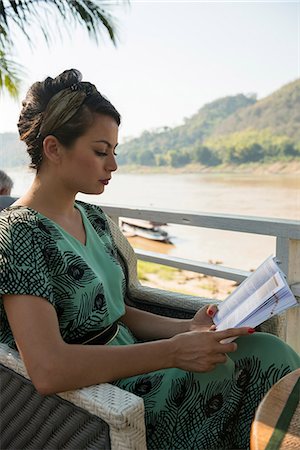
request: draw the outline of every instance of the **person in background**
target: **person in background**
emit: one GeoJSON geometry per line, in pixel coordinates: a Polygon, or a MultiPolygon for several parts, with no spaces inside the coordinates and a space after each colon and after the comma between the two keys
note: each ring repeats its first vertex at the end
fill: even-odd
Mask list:
{"type": "Polygon", "coordinates": [[[108,185],[117,168],[116,153],[120,115],[114,107],[91,83],[82,81],[80,72],[73,69],[64,72],[55,78],[37,82],[30,88],[24,101],[18,125],[21,140],[25,141],[36,175],[31,187],[17,202],[0,214],[0,341],[19,351],[33,384],[41,394],[46,395],[106,382],[110,382],[141,397],[144,402],[148,450],[227,449],[248,449],[250,427],[258,404],[270,387],[286,374],[300,367],[300,358],[288,345],[276,337],[246,327],[215,331],[212,319],[217,309],[214,305],[200,309],[191,320],[164,317],[131,307],[125,303],[126,281],[106,216],[99,206],[75,200],[78,192],[100,195],[108,185]],[[234,342],[225,342],[229,338],[239,338],[234,342]]]}
{"type": "Polygon", "coordinates": [[[0,211],[5,208],[11,205],[18,198],[14,197],[11,197],[11,191],[13,187],[13,182],[11,178],[2,170],[0,170],[0,211]]]}

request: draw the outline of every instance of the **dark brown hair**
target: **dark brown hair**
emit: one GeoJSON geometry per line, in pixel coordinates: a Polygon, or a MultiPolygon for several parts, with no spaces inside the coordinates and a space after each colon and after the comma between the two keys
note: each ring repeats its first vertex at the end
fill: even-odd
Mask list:
{"type": "Polygon", "coordinates": [[[82,77],[80,72],[75,69],[65,71],[53,79],[49,77],[42,82],[37,82],[32,85],[28,91],[25,99],[22,103],[22,108],[18,123],[18,127],[20,139],[26,143],[28,152],[31,159],[30,167],[38,170],[42,161],[42,157],[43,139],[47,136],[41,136],[39,132],[47,105],[52,97],[60,91],[69,87],[78,86],[87,93],[85,100],[74,115],[68,121],[58,128],[48,133],[55,136],[61,143],[67,147],[72,145],[77,138],[83,135],[92,124],[93,120],[93,114],[98,113],[111,116],[119,126],[121,120],[120,115],[111,103],[102,95],[96,90],[95,86],[88,82],[81,82],[82,77]]]}

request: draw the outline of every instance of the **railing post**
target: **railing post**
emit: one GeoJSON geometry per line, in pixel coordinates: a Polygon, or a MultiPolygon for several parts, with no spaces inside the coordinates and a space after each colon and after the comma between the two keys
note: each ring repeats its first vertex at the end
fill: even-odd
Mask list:
{"type": "Polygon", "coordinates": [[[290,239],[286,238],[277,237],[276,240],[276,257],[278,264],[283,272],[288,276],[289,268],[289,240],[290,239]]]}
{"type": "MultiPolygon", "coordinates": [[[[285,238],[277,238],[276,249],[276,256],[280,263],[280,266],[287,276],[287,280],[289,285],[300,282],[300,240],[296,240],[285,238]]],[[[285,322],[281,337],[300,354],[300,306],[289,310],[285,314],[285,322]]]]}

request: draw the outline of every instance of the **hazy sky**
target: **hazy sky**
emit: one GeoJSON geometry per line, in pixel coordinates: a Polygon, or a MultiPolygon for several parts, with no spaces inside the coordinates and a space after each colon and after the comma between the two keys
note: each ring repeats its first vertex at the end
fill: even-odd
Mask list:
{"type": "Polygon", "coordinates": [[[62,40],[53,27],[53,41],[49,48],[44,42],[41,35],[30,30],[36,41],[34,48],[30,48],[20,33],[15,36],[15,57],[26,69],[26,76],[19,101],[12,100],[5,95],[0,98],[0,132],[15,131],[21,101],[32,82],[43,79],[48,75],[55,76],[67,68],[78,68],[83,74],[83,78],[96,84],[99,90],[109,98],[122,115],[121,138],[139,135],[142,131],[162,126],[174,126],[183,122],[184,117],[188,117],[195,113],[206,103],[227,95],[255,92],[259,98],[268,95],[283,85],[300,77],[300,1],[272,1],[232,2],[171,1],[131,1],[131,7],[114,7],[114,15],[118,18],[120,42],[116,48],[106,39],[97,46],[81,29],[72,30],[69,34],[64,32],[62,27],[62,40]]]}

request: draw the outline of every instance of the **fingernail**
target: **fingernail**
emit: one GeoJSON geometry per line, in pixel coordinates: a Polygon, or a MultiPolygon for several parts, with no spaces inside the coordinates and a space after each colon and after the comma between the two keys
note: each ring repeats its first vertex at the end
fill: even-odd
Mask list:
{"type": "Polygon", "coordinates": [[[249,328],[248,331],[249,334],[253,334],[256,330],[252,328],[249,328]]]}
{"type": "Polygon", "coordinates": [[[214,315],[214,311],[212,310],[208,310],[208,314],[209,316],[213,316],[214,315]]]}

